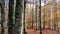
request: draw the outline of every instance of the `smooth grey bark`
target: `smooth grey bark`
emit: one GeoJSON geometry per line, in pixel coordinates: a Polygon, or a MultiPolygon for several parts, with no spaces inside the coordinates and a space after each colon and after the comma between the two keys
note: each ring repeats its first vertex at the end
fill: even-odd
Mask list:
{"type": "Polygon", "coordinates": [[[24,31],[24,0],[22,0],[22,8],[21,6],[22,10],[21,8],[22,12],[22,18],[21,21],[22,19],[21,24],[21,33],[19,34],[25,34],[23,33],[24,31]]]}
{"type": "Polygon", "coordinates": [[[13,27],[14,33],[12,34],[21,34],[21,28],[22,22],[22,18],[23,6],[23,1],[25,0],[16,0],[16,4],[15,15],[15,20],[14,29],[13,27]]]}
{"type": "Polygon", "coordinates": [[[26,32],[26,28],[25,23],[26,25],[25,19],[25,15],[26,9],[25,11],[26,7],[26,4],[27,0],[24,0],[24,12],[23,12],[24,14],[23,18],[24,16],[23,23],[23,34],[28,34],[26,32]]]}
{"type": "Polygon", "coordinates": [[[15,14],[16,4],[16,0],[14,0],[13,9],[13,24],[15,24],[15,14]]]}

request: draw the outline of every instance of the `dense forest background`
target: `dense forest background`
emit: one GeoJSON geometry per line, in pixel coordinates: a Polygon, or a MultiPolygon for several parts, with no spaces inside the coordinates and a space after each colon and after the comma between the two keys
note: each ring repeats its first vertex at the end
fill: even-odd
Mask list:
{"type": "Polygon", "coordinates": [[[32,31],[32,34],[34,33],[36,32],[34,31],[38,31],[39,34],[42,34],[43,32],[43,30],[48,29],[49,30],[53,30],[55,34],[55,30],[57,33],[60,32],[60,0],[0,0],[0,34],[29,34],[30,33],[31,34],[30,32],[32,31]],[[43,1],[43,2],[42,3],[42,1],[43,1]],[[30,30],[31,30],[31,31],[30,31],[30,30]]]}

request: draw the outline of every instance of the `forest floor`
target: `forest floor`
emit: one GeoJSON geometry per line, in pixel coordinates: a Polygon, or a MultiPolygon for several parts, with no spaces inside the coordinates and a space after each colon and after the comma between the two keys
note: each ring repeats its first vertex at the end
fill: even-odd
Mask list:
{"type": "MultiPolygon", "coordinates": [[[[49,29],[46,29],[42,30],[42,34],[60,34],[60,24],[58,27],[59,31],[58,29],[59,32],[49,29]]],[[[40,30],[35,31],[37,30],[36,29],[28,28],[27,30],[26,28],[27,34],[40,34],[40,30]]]]}
{"type": "MultiPolygon", "coordinates": [[[[42,30],[42,34],[60,34],[60,29],[59,27],[59,32],[57,32],[53,30],[46,29],[42,30]]],[[[35,31],[37,30],[30,28],[26,30],[27,34],[39,34],[40,32],[40,30],[35,31]]],[[[6,34],[8,34],[8,29],[6,29],[6,34]]],[[[1,27],[0,29],[0,34],[1,34],[1,27]]]]}
{"type": "MultiPolygon", "coordinates": [[[[60,32],[59,33],[55,31],[52,30],[46,29],[45,30],[42,30],[42,34],[60,34],[60,32]]],[[[40,30],[37,30],[37,31],[33,29],[27,29],[27,34],[39,34],[40,33],[40,30]]],[[[59,30],[60,31],[60,30],[59,30]]]]}

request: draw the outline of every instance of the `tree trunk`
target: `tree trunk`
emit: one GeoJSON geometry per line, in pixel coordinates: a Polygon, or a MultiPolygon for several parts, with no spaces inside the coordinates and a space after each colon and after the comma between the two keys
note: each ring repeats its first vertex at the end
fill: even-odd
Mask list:
{"type": "Polygon", "coordinates": [[[8,16],[9,4],[9,0],[5,0],[5,7],[4,7],[5,19],[4,18],[5,21],[4,25],[5,27],[4,26],[5,30],[5,34],[7,34],[8,30],[8,16]]]}
{"type": "Polygon", "coordinates": [[[16,6],[15,17],[15,25],[13,29],[14,29],[14,34],[20,34],[21,32],[21,27],[22,23],[20,22],[22,22],[22,18],[23,6],[23,1],[25,0],[16,0],[16,6]]]}
{"type": "Polygon", "coordinates": [[[38,23],[37,25],[38,22],[37,21],[38,16],[37,18],[37,0],[36,1],[36,9],[35,7],[36,11],[35,14],[36,12],[36,32],[37,30],[38,25],[37,27],[38,23]]]}
{"type": "MultiPolygon", "coordinates": [[[[1,15],[2,16],[1,14],[2,10],[2,3],[1,2],[3,1],[0,0],[0,29],[2,32],[1,28],[2,29],[1,25],[2,21],[1,15]]],[[[0,33],[1,34],[1,31],[0,33]]]]}
{"type": "Polygon", "coordinates": [[[9,20],[8,27],[9,25],[8,30],[9,34],[13,34],[13,14],[14,8],[13,10],[14,6],[14,0],[9,0],[9,9],[8,16],[9,20]]]}
{"type": "Polygon", "coordinates": [[[46,24],[45,17],[45,12],[44,14],[44,18],[43,25],[43,29],[45,29],[45,22],[46,24]]]}
{"type": "Polygon", "coordinates": [[[54,10],[55,8],[54,13],[54,30],[57,30],[57,4],[56,0],[54,0],[54,10]]]}
{"type": "MultiPolygon", "coordinates": [[[[46,15],[46,9],[44,8],[44,18],[43,25],[43,29],[45,29],[45,25],[46,21],[45,19],[46,15]]],[[[45,3],[44,7],[46,6],[46,0],[44,0],[44,5],[45,3]]]]}
{"type": "Polygon", "coordinates": [[[42,34],[42,27],[41,23],[42,25],[41,18],[41,0],[39,0],[40,4],[39,2],[40,5],[39,10],[40,8],[39,12],[39,16],[40,24],[40,34],[42,34]]]}
{"type": "Polygon", "coordinates": [[[25,23],[26,25],[25,19],[26,21],[25,16],[26,12],[25,14],[26,10],[25,11],[26,7],[26,4],[27,0],[24,0],[24,13],[23,11],[24,15],[23,18],[24,16],[23,23],[23,34],[28,34],[26,32],[26,28],[25,23]]]}
{"type": "Polygon", "coordinates": [[[5,4],[4,0],[2,0],[2,10],[1,14],[2,22],[1,24],[2,28],[2,33],[0,34],[4,34],[5,30],[4,29],[3,22],[4,24],[4,2],[5,4]]]}

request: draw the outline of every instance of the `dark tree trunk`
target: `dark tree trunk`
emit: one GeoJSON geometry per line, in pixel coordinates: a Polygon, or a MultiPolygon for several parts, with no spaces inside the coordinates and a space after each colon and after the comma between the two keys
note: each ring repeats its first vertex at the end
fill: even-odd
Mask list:
{"type": "Polygon", "coordinates": [[[8,27],[9,25],[8,30],[9,34],[13,34],[13,12],[14,8],[13,10],[14,6],[14,0],[9,0],[9,9],[8,16],[9,20],[8,27]]]}
{"type": "Polygon", "coordinates": [[[38,24],[37,20],[38,16],[37,18],[37,0],[36,1],[36,9],[35,7],[36,13],[35,11],[36,15],[36,32],[37,30],[37,24],[38,26],[37,22],[38,24]]]}
{"type": "Polygon", "coordinates": [[[33,11],[33,7],[31,12],[32,16],[32,19],[31,17],[32,21],[32,29],[33,27],[33,13],[34,15],[33,11]]]}
{"type": "Polygon", "coordinates": [[[2,33],[0,34],[4,34],[5,32],[4,24],[5,20],[4,22],[5,17],[4,8],[5,4],[4,0],[2,0],[2,7],[1,16],[2,20],[1,24],[2,28],[2,33]]]}
{"type": "MultiPolygon", "coordinates": [[[[2,13],[2,3],[1,2],[3,1],[0,0],[0,30],[1,28],[2,30],[1,25],[2,21],[2,17],[1,16],[2,16],[1,11],[2,13]]],[[[0,34],[2,34],[1,32],[0,34]]]]}
{"type": "Polygon", "coordinates": [[[42,34],[42,27],[41,23],[42,25],[41,18],[41,0],[39,0],[40,4],[39,2],[40,6],[39,9],[40,9],[39,13],[40,23],[40,34],[42,34]]]}
{"type": "Polygon", "coordinates": [[[44,14],[44,18],[43,25],[43,29],[45,29],[45,22],[46,24],[45,17],[45,12],[44,14]]]}
{"type": "MultiPolygon", "coordinates": [[[[1,2],[0,4],[0,17],[1,15],[1,2]]],[[[1,24],[1,16],[0,18],[0,26],[1,24]]]]}

